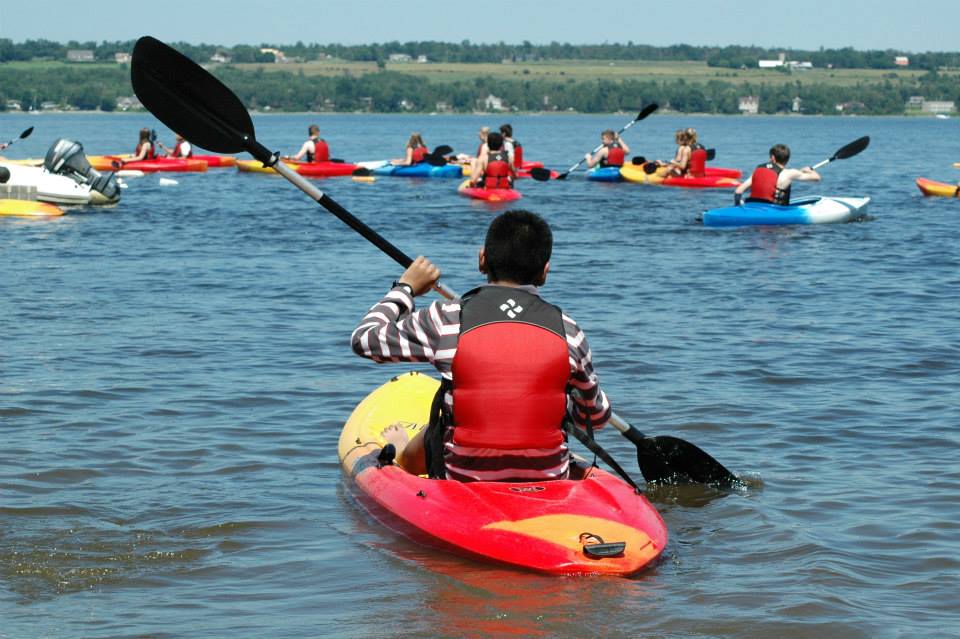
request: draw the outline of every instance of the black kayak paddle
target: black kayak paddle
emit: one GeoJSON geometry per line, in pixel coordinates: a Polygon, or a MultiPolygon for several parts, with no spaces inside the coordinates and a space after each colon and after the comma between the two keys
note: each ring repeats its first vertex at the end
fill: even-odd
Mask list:
{"type": "Polygon", "coordinates": [[[4,146],[5,149],[13,144],[18,140],[24,139],[30,136],[34,129],[33,125],[23,131],[18,138],[13,139],[7,142],[4,146]]]}
{"type": "MultiPolygon", "coordinates": [[[[618,136],[624,132],[636,123],[646,118],[659,108],[658,103],[651,103],[645,107],[638,113],[637,117],[628,123],[617,132],[618,136]]],[[[539,181],[548,181],[551,177],[551,173],[547,168],[538,167],[531,169],[530,173],[532,178],[539,181]]],[[[586,160],[582,159],[566,171],[557,175],[554,179],[559,180],[564,180],[586,160]]],[[[601,149],[604,145],[600,144],[591,153],[595,153],[601,149]]]]}
{"type": "MultiPolygon", "coordinates": [[[[237,97],[224,85],[194,62],[155,38],[144,36],[137,41],[132,54],[131,78],[134,91],[145,107],[172,130],[178,131],[194,145],[220,153],[247,151],[266,166],[273,166],[279,173],[405,268],[413,262],[409,257],[305,179],[278,160],[279,154],[271,152],[257,141],[249,113],[237,97]]],[[[641,473],[648,482],[669,483],[693,482],[735,486],[739,480],[711,456],[689,442],[670,436],[648,437],[615,415],[610,422],[637,447],[641,473]]],[[[443,296],[453,300],[457,297],[448,287],[438,283],[435,288],[443,296]]]]}

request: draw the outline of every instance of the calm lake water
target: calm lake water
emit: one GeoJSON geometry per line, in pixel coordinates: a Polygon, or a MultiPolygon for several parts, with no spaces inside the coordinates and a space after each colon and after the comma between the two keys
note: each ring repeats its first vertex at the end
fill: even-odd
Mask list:
{"type": "MultiPolygon", "coordinates": [[[[676,127],[695,126],[722,166],[752,168],[776,141],[791,144],[795,165],[813,164],[862,134],[874,139],[863,155],[823,168],[824,184],[796,186],[794,192],[873,197],[869,220],[851,225],[710,231],[695,222],[699,211],[731,201],[729,194],[583,182],[521,183],[522,205],[545,215],[556,231],[553,269],[544,294],[578,319],[590,338],[598,371],[617,411],[647,433],[682,436],[763,485],[731,494],[690,487],[650,493],[672,535],[661,562],[632,579],[548,577],[492,567],[422,549],[381,528],[352,502],[340,473],[335,447],[341,425],[363,395],[408,365],[379,366],[351,355],[348,338],[355,323],[400,273],[399,267],[279,177],[243,175],[229,169],[175,177],[177,185],[161,186],[157,175],[131,180],[118,207],[78,210],[49,222],[0,219],[0,637],[847,637],[958,637],[960,580],[960,254],[955,233],[960,203],[946,198],[923,199],[912,181],[918,176],[957,181],[957,120],[842,118],[727,118],[654,115],[625,134],[634,154],[667,158],[676,127]]],[[[440,265],[450,286],[463,292],[480,281],[474,262],[492,209],[456,196],[456,181],[387,179],[364,185],[344,178],[317,184],[411,255],[426,254],[440,265]]],[[[276,115],[255,118],[260,142],[293,153],[316,121],[336,156],[359,160],[399,156],[410,131],[471,153],[479,125],[500,125],[501,117],[276,115]]],[[[36,132],[7,151],[11,157],[41,156],[57,137],[77,138],[92,153],[129,152],[141,126],[157,127],[168,145],[173,136],[148,115],[3,115],[0,139],[10,139],[31,124],[36,132]]],[[[510,117],[527,157],[564,170],[597,143],[600,130],[625,125],[627,115],[510,117]]],[[[611,429],[598,437],[636,475],[634,448],[611,429]]]]}

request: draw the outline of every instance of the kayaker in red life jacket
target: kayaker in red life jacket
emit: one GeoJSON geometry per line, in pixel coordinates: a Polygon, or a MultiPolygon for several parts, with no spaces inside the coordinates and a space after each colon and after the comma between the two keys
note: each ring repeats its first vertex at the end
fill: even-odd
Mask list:
{"type": "Polygon", "coordinates": [[[770,150],[770,158],[769,162],[759,165],[753,172],[750,178],[737,187],[734,196],[735,205],[740,205],[745,190],[750,189],[751,193],[747,201],[760,201],[789,206],[790,200],[791,183],[795,181],[802,181],[819,182],[822,176],[810,167],[805,167],[801,169],[786,169],[790,156],[790,148],[783,144],[776,144],[770,150]]]}
{"type": "Polygon", "coordinates": [[[308,128],[308,138],[303,144],[297,154],[290,159],[312,163],[329,162],[330,157],[328,143],[319,136],[319,127],[311,124],[308,128]]]}
{"type": "Polygon", "coordinates": [[[409,166],[423,162],[430,153],[429,149],[425,144],[420,133],[414,132],[411,135],[406,146],[405,157],[406,158],[391,160],[391,165],[402,166],[409,166]]]}
{"type": "Polygon", "coordinates": [[[692,177],[705,177],[706,173],[707,152],[705,147],[698,140],[698,134],[694,128],[687,128],[685,131],[687,143],[690,149],[690,155],[688,169],[688,174],[692,177]]]}
{"type": "Polygon", "coordinates": [[[503,137],[504,143],[504,148],[511,157],[512,164],[516,170],[522,169],[523,157],[523,148],[519,141],[514,140],[512,126],[509,124],[504,124],[499,127],[500,132],[503,137]]]}
{"type": "Polygon", "coordinates": [[[479,129],[478,134],[480,142],[475,156],[470,156],[466,154],[458,154],[456,160],[458,163],[470,166],[470,175],[474,174],[480,158],[488,153],[487,140],[489,133],[489,127],[484,126],[479,129]]]}
{"type": "Polygon", "coordinates": [[[569,472],[569,453],[561,423],[569,417],[578,426],[602,427],[609,419],[612,411],[593,369],[590,347],[576,322],[540,297],[538,288],[545,283],[550,267],[552,234],[545,220],[528,211],[512,210],[502,214],[492,221],[478,259],[479,271],[486,275],[487,283],[455,301],[438,300],[416,310],[413,297],[428,293],[440,277],[440,270],[423,256],[418,257],[383,298],[364,317],[351,336],[354,353],[378,362],[429,362],[441,373],[442,381],[429,427],[408,440],[404,425],[396,424],[385,429],[384,437],[397,448],[397,459],[408,472],[464,481],[535,481],[566,478],[569,472]]]}
{"type": "Polygon", "coordinates": [[[158,142],[159,146],[167,153],[169,157],[176,158],[187,158],[192,157],[192,146],[183,136],[176,132],[175,137],[175,145],[173,150],[158,142]]]}
{"type": "Polygon", "coordinates": [[[587,152],[585,159],[589,168],[591,168],[599,164],[602,167],[623,167],[625,156],[631,152],[629,146],[621,139],[617,133],[611,130],[604,130],[601,135],[602,147],[594,156],[587,152]]]}
{"type": "Polygon", "coordinates": [[[139,139],[133,157],[126,161],[132,161],[151,160],[157,158],[152,138],[152,133],[150,128],[141,128],[139,135],[139,139]]]}
{"type": "Polygon", "coordinates": [[[516,173],[510,161],[509,155],[503,148],[503,139],[501,133],[492,132],[488,134],[486,146],[489,150],[486,154],[480,157],[476,167],[472,172],[470,180],[471,185],[481,185],[487,189],[507,189],[512,188],[516,173]]]}

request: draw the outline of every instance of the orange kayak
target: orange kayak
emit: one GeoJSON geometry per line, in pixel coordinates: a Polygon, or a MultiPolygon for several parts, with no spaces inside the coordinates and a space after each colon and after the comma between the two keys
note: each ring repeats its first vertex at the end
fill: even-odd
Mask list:
{"type": "Polygon", "coordinates": [[[93,168],[99,171],[114,171],[119,169],[130,170],[139,170],[145,172],[203,172],[207,170],[208,164],[205,160],[193,158],[178,158],[160,157],[152,160],[130,161],[130,155],[103,155],[99,156],[86,156],[93,168]]]}
{"type": "Polygon", "coordinates": [[[958,185],[939,182],[920,177],[915,180],[918,187],[925,196],[952,197],[960,197],[960,188],[958,185]]]}

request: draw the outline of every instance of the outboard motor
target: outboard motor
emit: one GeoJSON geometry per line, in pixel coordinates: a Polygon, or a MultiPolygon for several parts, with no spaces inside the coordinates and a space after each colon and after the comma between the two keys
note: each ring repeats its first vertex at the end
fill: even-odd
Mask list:
{"type": "Polygon", "coordinates": [[[101,173],[92,167],[87,160],[80,143],[65,139],[59,139],[49,148],[44,161],[44,167],[48,172],[65,176],[70,178],[82,185],[88,185],[91,189],[100,193],[108,200],[118,199],[120,195],[120,189],[114,172],[101,173]]]}

